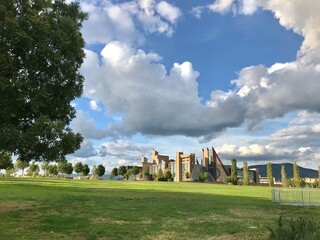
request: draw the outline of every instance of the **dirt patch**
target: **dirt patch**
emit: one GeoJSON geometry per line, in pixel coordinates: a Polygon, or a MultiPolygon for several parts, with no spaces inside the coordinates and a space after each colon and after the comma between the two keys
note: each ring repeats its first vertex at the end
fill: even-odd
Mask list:
{"type": "Polygon", "coordinates": [[[9,212],[28,208],[32,206],[32,203],[26,202],[7,201],[2,201],[4,202],[0,202],[0,212],[9,212]]]}

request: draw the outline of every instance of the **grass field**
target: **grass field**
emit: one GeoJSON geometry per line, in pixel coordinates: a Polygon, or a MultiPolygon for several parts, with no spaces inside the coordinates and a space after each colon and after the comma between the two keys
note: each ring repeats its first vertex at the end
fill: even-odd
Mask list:
{"type": "Polygon", "coordinates": [[[265,187],[258,187],[230,186],[214,184],[158,182],[107,181],[67,180],[33,178],[0,178],[0,239],[128,239],[267,239],[268,233],[266,226],[275,226],[280,213],[285,217],[313,217],[316,221],[320,221],[320,207],[311,207],[282,206],[271,202],[271,188],[265,187]]]}

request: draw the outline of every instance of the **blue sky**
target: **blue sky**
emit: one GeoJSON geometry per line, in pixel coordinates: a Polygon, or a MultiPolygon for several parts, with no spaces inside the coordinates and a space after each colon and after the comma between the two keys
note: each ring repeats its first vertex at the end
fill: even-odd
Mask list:
{"type": "Polygon", "coordinates": [[[82,31],[86,44],[85,49],[86,57],[80,71],[85,78],[83,96],[73,102],[78,113],[71,125],[75,131],[82,133],[85,140],[80,150],[67,158],[74,162],[80,161],[91,165],[103,163],[109,171],[115,166],[139,164],[141,154],[150,157],[152,147],[174,159],[176,151],[194,152],[199,159],[201,148],[214,147],[224,162],[228,163],[231,158],[236,158],[240,165],[245,160],[252,164],[270,162],[290,162],[297,161],[299,165],[316,169],[320,163],[319,135],[320,131],[320,99],[318,82],[320,78],[320,19],[318,12],[320,5],[317,1],[236,0],[182,1],[161,1],[153,0],[117,1],[79,0],[82,10],[88,13],[89,18],[83,25],[82,31]]]}

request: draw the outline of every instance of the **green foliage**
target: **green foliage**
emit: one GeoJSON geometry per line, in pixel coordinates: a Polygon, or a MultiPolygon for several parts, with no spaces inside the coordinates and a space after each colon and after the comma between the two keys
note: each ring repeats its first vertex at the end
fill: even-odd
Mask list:
{"type": "Polygon", "coordinates": [[[47,170],[49,166],[50,162],[46,160],[44,162],[43,160],[41,164],[41,168],[44,172],[44,175],[47,175],[47,170]]]}
{"type": "Polygon", "coordinates": [[[273,163],[269,162],[267,164],[267,177],[269,184],[269,186],[274,186],[273,176],[272,169],[272,164],[273,163]]]}
{"type": "Polygon", "coordinates": [[[300,177],[299,170],[299,168],[296,161],[295,160],[293,167],[293,175],[294,173],[293,179],[295,187],[303,187],[303,182],[300,177]]]}
{"type": "Polygon", "coordinates": [[[267,228],[270,232],[269,239],[272,240],[319,240],[320,238],[320,227],[319,223],[311,219],[307,218],[299,218],[296,220],[292,219],[284,221],[282,217],[280,217],[278,221],[278,224],[276,228],[272,229],[273,228],[267,228]]]}
{"type": "Polygon", "coordinates": [[[39,0],[33,1],[2,1],[0,7],[0,107],[1,111],[0,118],[0,151],[14,153],[20,160],[27,162],[33,159],[37,161],[48,160],[64,159],[66,155],[72,153],[79,148],[83,139],[81,135],[73,132],[68,126],[75,115],[75,109],[71,105],[71,101],[82,95],[83,79],[78,70],[83,62],[84,54],[84,41],[80,31],[82,23],[86,18],[86,14],[81,11],[78,3],[67,4],[63,1],[39,0]]]}
{"type": "Polygon", "coordinates": [[[230,176],[232,180],[231,180],[233,185],[237,185],[238,180],[237,173],[237,163],[235,159],[232,159],[231,162],[231,174],[230,176]]]}
{"type": "Polygon", "coordinates": [[[100,177],[104,175],[105,173],[105,167],[101,164],[100,164],[96,167],[95,172],[95,174],[99,176],[100,177]]]}
{"type": "Polygon", "coordinates": [[[224,182],[228,184],[237,185],[238,181],[238,178],[236,178],[236,179],[230,176],[224,178],[224,182]]]}
{"type": "Polygon", "coordinates": [[[139,173],[139,169],[138,166],[134,166],[132,169],[132,173],[133,175],[137,175],[139,173]]]}
{"type": "Polygon", "coordinates": [[[22,171],[22,175],[24,175],[24,169],[28,167],[29,166],[29,162],[27,161],[23,161],[18,159],[17,161],[16,159],[15,166],[13,166],[17,169],[21,169],[22,171]]]}
{"type": "Polygon", "coordinates": [[[170,170],[166,169],[168,170],[165,170],[164,174],[164,178],[168,181],[170,181],[172,179],[172,175],[170,170]]]}
{"type": "Polygon", "coordinates": [[[49,165],[47,169],[47,173],[52,176],[55,175],[59,174],[58,173],[58,169],[56,164],[52,165],[49,165]]]}
{"type": "Polygon", "coordinates": [[[89,174],[90,170],[88,165],[86,163],[85,165],[84,163],[82,172],[83,176],[87,176],[89,174]]]}
{"type": "Polygon", "coordinates": [[[84,167],[82,163],[83,162],[77,162],[74,166],[74,171],[78,174],[82,173],[83,171],[83,167],[84,167]]]}
{"type": "Polygon", "coordinates": [[[4,152],[0,152],[0,170],[3,169],[12,169],[14,167],[13,164],[12,159],[10,155],[4,152]]]}
{"type": "Polygon", "coordinates": [[[288,187],[288,182],[286,173],[285,168],[285,167],[283,164],[281,170],[281,174],[282,186],[284,187],[288,187]]]}
{"type": "Polygon", "coordinates": [[[208,172],[204,172],[200,173],[199,177],[199,181],[202,182],[206,181],[207,179],[208,181],[209,176],[208,172]]]}
{"type": "Polygon", "coordinates": [[[117,169],[116,167],[112,169],[111,173],[112,177],[119,175],[118,174],[118,167],[117,169]]]}
{"type": "Polygon", "coordinates": [[[149,167],[146,167],[143,171],[143,176],[147,176],[147,178],[150,174],[149,171],[149,167]]]}
{"type": "Polygon", "coordinates": [[[38,175],[40,170],[39,166],[34,162],[36,161],[32,161],[31,165],[30,163],[28,170],[27,168],[27,173],[29,176],[33,175],[31,176],[36,176],[38,175]]]}
{"type": "Polygon", "coordinates": [[[128,169],[130,170],[127,170],[125,174],[125,179],[126,177],[127,181],[132,174],[132,169],[128,169]]]}
{"type": "Polygon", "coordinates": [[[57,171],[63,174],[72,174],[73,170],[72,164],[70,162],[69,164],[67,160],[60,160],[59,162],[58,160],[57,167],[57,171]]]}
{"type": "Polygon", "coordinates": [[[244,161],[243,166],[243,185],[249,185],[250,178],[249,177],[249,172],[248,165],[246,161],[244,161]]]}
{"type": "Polygon", "coordinates": [[[120,166],[118,172],[118,174],[124,176],[127,170],[125,166],[120,166]]]}
{"type": "Polygon", "coordinates": [[[156,174],[155,178],[153,179],[156,181],[167,181],[167,179],[166,179],[162,170],[163,169],[159,169],[156,174]]]}
{"type": "Polygon", "coordinates": [[[186,179],[190,179],[191,175],[190,172],[186,172],[185,175],[186,179]]]}

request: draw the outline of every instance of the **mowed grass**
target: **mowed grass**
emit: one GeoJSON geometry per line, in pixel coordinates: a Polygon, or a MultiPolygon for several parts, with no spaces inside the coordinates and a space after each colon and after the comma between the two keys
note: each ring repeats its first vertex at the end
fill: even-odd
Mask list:
{"type": "Polygon", "coordinates": [[[277,219],[281,214],[285,217],[313,217],[315,221],[320,221],[320,207],[282,206],[271,202],[271,188],[266,187],[240,186],[232,186],[213,184],[161,182],[115,181],[66,180],[37,178],[0,178],[0,239],[163,239],[267,239],[269,233],[266,227],[276,226],[277,219]]]}

